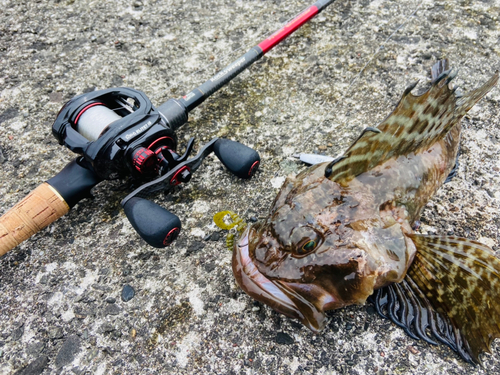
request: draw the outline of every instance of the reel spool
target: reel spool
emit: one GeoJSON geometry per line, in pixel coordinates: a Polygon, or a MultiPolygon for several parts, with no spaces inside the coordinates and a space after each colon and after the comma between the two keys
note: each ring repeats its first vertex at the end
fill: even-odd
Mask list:
{"type": "Polygon", "coordinates": [[[112,179],[121,178],[131,175],[139,179],[152,178],[160,172],[168,169],[163,163],[160,168],[155,152],[160,148],[168,149],[175,152],[177,140],[174,132],[157,110],[153,107],[149,99],[140,91],[127,88],[117,88],[97,91],[78,96],[70,100],[61,110],[52,127],[53,133],[60,143],[84,158],[90,164],[97,175],[102,179],[112,179]]]}
{"type": "Polygon", "coordinates": [[[104,133],[110,124],[122,118],[113,111],[108,108],[102,102],[94,102],[85,107],[77,116],[75,121],[76,129],[80,134],[90,141],[95,141],[104,133]]]}

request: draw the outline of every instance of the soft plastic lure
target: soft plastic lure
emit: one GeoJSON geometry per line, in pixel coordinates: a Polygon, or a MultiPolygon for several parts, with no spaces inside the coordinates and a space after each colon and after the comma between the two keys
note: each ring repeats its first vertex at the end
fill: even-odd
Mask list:
{"type": "Polygon", "coordinates": [[[221,229],[230,231],[226,238],[226,245],[228,250],[232,251],[234,243],[235,232],[241,233],[246,228],[247,224],[239,215],[231,211],[222,211],[217,213],[213,216],[213,220],[217,226],[221,229]],[[226,223],[224,220],[228,215],[232,221],[231,223],[226,223]]]}

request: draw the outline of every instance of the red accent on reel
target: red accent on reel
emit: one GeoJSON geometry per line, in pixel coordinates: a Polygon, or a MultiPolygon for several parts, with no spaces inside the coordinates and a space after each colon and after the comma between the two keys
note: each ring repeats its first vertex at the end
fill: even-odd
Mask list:
{"type": "Polygon", "coordinates": [[[184,166],[178,170],[171,179],[170,182],[171,186],[176,186],[183,182],[188,182],[191,176],[190,168],[186,166],[184,166]]]}
{"type": "Polygon", "coordinates": [[[166,161],[166,159],[164,155],[163,154],[164,151],[173,153],[173,151],[167,146],[162,146],[158,148],[153,152],[156,154],[157,159],[160,163],[166,161]]]}
{"type": "Polygon", "coordinates": [[[170,245],[177,237],[178,236],[180,232],[180,228],[176,227],[169,232],[163,241],[163,244],[166,246],[170,245]]]}
{"type": "Polygon", "coordinates": [[[96,102],[88,105],[81,110],[77,116],[74,122],[75,126],[76,125],[81,115],[87,110],[92,107],[100,105],[105,106],[104,103],[98,102],[96,102]]]}
{"type": "Polygon", "coordinates": [[[133,153],[132,160],[134,166],[140,173],[144,173],[151,170],[155,166],[156,162],[156,154],[152,151],[146,148],[143,147],[139,148],[133,153]]]}
{"type": "Polygon", "coordinates": [[[248,174],[251,178],[256,172],[260,164],[260,161],[257,161],[253,163],[248,173],[248,174]]]}
{"type": "Polygon", "coordinates": [[[175,145],[175,141],[170,137],[164,136],[157,139],[152,143],[148,146],[148,149],[153,150],[155,147],[159,147],[161,143],[162,145],[163,146],[167,146],[165,147],[171,148],[175,145]],[[172,146],[168,146],[171,144],[172,146]]]}

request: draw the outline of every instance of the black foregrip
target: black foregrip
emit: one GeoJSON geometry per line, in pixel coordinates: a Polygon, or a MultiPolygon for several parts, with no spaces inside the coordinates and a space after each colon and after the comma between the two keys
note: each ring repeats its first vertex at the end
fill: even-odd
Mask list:
{"type": "Polygon", "coordinates": [[[179,100],[171,99],[159,106],[157,109],[170,127],[174,131],[184,124],[188,121],[188,113],[186,108],[179,100]]]}
{"type": "Polygon", "coordinates": [[[240,143],[226,139],[218,139],[214,145],[214,152],[219,159],[226,167],[232,173],[241,178],[247,179],[252,177],[255,173],[260,163],[260,156],[256,151],[240,143]]]}
{"type": "Polygon", "coordinates": [[[133,227],[148,244],[154,247],[161,248],[168,246],[179,234],[181,227],[181,223],[179,218],[167,210],[148,200],[136,197],[132,197],[123,206],[125,213],[133,227]]]}
{"type": "Polygon", "coordinates": [[[84,167],[77,163],[77,158],[71,162],[56,175],[46,182],[53,187],[62,197],[66,202],[70,208],[77,204],[81,200],[87,197],[90,197],[90,190],[97,184],[102,181],[93,170],[84,167]]]}

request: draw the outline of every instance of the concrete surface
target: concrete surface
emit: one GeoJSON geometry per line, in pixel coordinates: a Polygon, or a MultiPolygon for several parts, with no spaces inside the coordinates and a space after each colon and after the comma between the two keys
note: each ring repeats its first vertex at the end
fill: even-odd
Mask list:
{"type": "MultiPolygon", "coordinates": [[[[460,71],[456,82],[467,91],[485,81],[500,65],[500,0],[339,1],[193,112],[189,123],[178,131],[182,151],[188,137],[197,136],[197,146],[216,136],[226,136],[258,149],[263,161],[260,173],[248,182],[232,177],[215,158],[208,158],[190,183],[168,196],[158,196],[156,201],[182,218],[183,232],[173,246],[163,250],[151,248],[137,236],[119,207],[122,181],[104,182],[94,189],[95,199],[82,201],[71,212],[0,259],[0,374],[361,374],[500,374],[500,347],[497,339],[491,353],[483,356],[484,366],[469,366],[445,346],[436,347],[410,339],[395,325],[378,317],[369,305],[329,312],[330,322],[322,334],[317,335],[249,298],[235,285],[222,231],[218,240],[211,216],[222,209],[231,209],[248,217],[264,217],[284,177],[305,167],[288,157],[295,152],[322,152],[334,156],[346,148],[365,126],[374,126],[389,113],[408,84],[419,78],[423,88],[428,81],[428,70],[438,58],[447,57],[460,71]],[[125,284],[136,290],[133,298],[125,303],[120,295],[125,284]],[[384,42],[404,21],[408,21],[388,42],[384,42]]],[[[50,128],[62,104],[74,95],[96,88],[127,86],[143,90],[157,104],[190,91],[307,5],[310,1],[148,0],[0,0],[0,213],[4,213],[31,190],[60,171],[75,155],[56,143],[50,128]]],[[[465,117],[459,175],[442,189],[424,211],[422,231],[479,239],[499,252],[500,158],[500,91],[497,87],[465,117]]]]}

